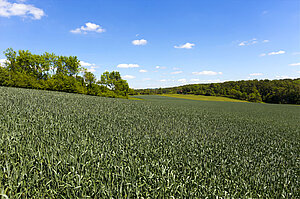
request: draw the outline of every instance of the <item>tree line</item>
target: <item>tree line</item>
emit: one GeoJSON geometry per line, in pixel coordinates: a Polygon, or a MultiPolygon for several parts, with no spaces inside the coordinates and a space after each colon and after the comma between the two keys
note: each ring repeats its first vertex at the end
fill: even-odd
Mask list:
{"type": "Polygon", "coordinates": [[[129,87],[127,81],[122,79],[120,73],[116,71],[109,72],[105,72],[101,75],[101,79],[97,80],[94,74],[83,67],[81,67],[80,62],[76,56],[59,56],[52,53],[45,53],[41,55],[33,54],[27,50],[20,50],[17,52],[10,48],[9,48],[3,52],[6,57],[6,62],[2,65],[0,65],[0,86],[17,87],[37,89],[59,91],[84,94],[97,96],[114,97],[128,98],[128,94],[133,91],[129,87]]]}
{"type": "Polygon", "coordinates": [[[143,89],[135,90],[136,93],[141,94],[190,94],[212,96],[222,96],[236,99],[245,100],[253,102],[261,102],[281,104],[300,104],[300,78],[295,79],[267,80],[254,80],[234,81],[230,81],[222,83],[200,84],[193,84],[175,87],[166,88],[148,89],[143,89]]]}

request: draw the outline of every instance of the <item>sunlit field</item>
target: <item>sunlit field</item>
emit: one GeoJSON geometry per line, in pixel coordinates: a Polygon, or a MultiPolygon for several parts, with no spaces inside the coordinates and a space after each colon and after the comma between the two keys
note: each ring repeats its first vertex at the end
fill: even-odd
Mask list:
{"type": "Polygon", "coordinates": [[[226,97],[214,96],[196,95],[190,95],[174,94],[164,94],[161,96],[172,97],[184,99],[196,100],[209,101],[217,101],[234,102],[247,102],[247,101],[235,99],[230,98],[226,97]]]}
{"type": "Polygon", "coordinates": [[[300,106],[229,102],[200,101],[159,96],[137,96],[145,100],[135,100],[117,99],[59,92],[0,87],[0,192],[10,198],[206,198],[224,197],[231,198],[299,198],[299,185],[300,113],[300,106]]]}

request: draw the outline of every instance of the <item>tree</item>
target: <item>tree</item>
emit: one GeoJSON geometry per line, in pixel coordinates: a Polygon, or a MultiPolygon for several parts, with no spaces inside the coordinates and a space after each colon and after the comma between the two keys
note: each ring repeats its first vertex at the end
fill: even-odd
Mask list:
{"type": "Polygon", "coordinates": [[[117,71],[113,71],[109,73],[107,70],[106,72],[105,72],[101,75],[101,79],[100,84],[107,86],[109,89],[114,90],[115,90],[115,86],[117,81],[121,80],[121,77],[119,72],[117,71]]]}
{"type": "Polygon", "coordinates": [[[80,68],[80,62],[77,58],[76,56],[70,56],[65,58],[65,65],[68,72],[67,72],[69,76],[72,76],[77,75],[82,68],[80,68]]]}
{"type": "Polygon", "coordinates": [[[15,71],[16,69],[16,54],[17,54],[12,48],[8,48],[8,49],[4,51],[4,55],[5,55],[7,60],[6,65],[9,70],[15,71]]]}
{"type": "Polygon", "coordinates": [[[79,93],[102,96],[117,97],[121,97],[128,96],[129,88],[127,81],[122,79],[120,73],[114,71],[110,73],[106,71],[102,76],[103,81],[99,81],[101,85],[96,84],[96,78],[94,74],[81,67],[79,61],[76,56],[59,56],[45,52],[44,54],[40,55],[33,54],[27,50],[20,50],[17,52],[10,48],[4,51],[7,61],[4,66],[0,65],[0,86],[11,86],[29,88],[43,89],[79,93]],[[78,73],[83,71],[83,77],[78,73]]]}
{"type": "Polygon", "coordinates": [[[129,86],[127,82],[127,81],[122,79],[120,73],[117,71],[113,71],[109,73],[108,70],[101,75],[101,80],[97,84],[104,85],[108,88],[116,93],[116,94],[124,96],[128,96],[129,90],[129,86]]]}
{"type": "Polygon", "coordinates": [[[84,73],[84,77],[85,81],[88,85],[90,88],[92,84],[96,82],[96,78],[94,74],[91,72],[86,71],[84,73]]]}

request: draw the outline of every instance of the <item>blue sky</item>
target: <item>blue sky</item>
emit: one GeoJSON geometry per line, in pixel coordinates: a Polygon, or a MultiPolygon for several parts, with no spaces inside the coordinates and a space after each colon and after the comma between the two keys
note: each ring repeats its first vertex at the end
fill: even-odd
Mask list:
{"type": "MultiPolygon", "coordinates": [[[[8,48],[29,50],[33,53],[53,52],[58,55],[73,55],[78,57],[83,65],[95,74],[98,78],[106,70],[111,71],[117,69],[132,88],[143,88],[164,87],[196,83],[220,82],[230,80],[300,78],[300,1],[296,0],[194,0],[65,0],[21,0],[17,1],[9,0],[0,0],[0,52],[8,48]]],[[[0,53],[0,60],[5,59],[4,55],[0,53]]]]}

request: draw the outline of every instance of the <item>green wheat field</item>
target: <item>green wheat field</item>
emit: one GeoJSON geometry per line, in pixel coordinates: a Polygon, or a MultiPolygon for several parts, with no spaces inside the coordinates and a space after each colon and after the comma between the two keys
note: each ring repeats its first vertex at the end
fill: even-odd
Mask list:
{"type": "Polygon", "coordinates": [[[281,105],[232,102],[200,101],[159,96],[135,96],[145,100],[132,100],[107,98],[59,92],[0,87],[0,195],[11,198],[217,198],[299,198],[300,138],[300,107],[293,105],[281,105]]]}

